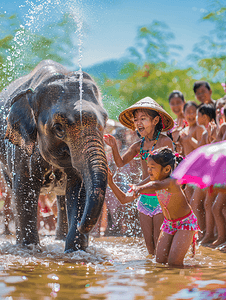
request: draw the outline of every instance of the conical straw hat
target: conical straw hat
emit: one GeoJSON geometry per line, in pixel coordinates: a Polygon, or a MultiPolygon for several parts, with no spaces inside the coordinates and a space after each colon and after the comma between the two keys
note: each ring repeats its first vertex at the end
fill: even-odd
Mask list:
{"type": "Polygon", "coordinates": [[[120,113],[119,117],[119,121],[125,126],[130,129],[135,130],[135,128],[133,120],[133,112],[138,109],[148,109],[153,110],[159,113],[159,114],[162,118],[163,127],[162,131],[167,131],[173,128],[174,124],[174,122],[172,118],[156,101],[149,97],[145,97],[134,104],[120,113]]]}

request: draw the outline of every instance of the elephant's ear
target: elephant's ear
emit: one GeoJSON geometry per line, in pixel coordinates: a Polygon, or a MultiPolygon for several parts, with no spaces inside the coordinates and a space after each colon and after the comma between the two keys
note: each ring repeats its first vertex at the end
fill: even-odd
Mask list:
{"type": "Polygon", "coordinates": [[[8,139],[12,143],[19,146],[26,151],[29,156],[32,155],[35,145],[37,135],[37,131],[36,124],[33,111],[29,103],[29,100],[32,96],[32,90],[28,90],[20,93],[20,94],[13,98],[11,103],[13,103],[11,107],[7,122],[7,128],[5,138],[8,139]]]}

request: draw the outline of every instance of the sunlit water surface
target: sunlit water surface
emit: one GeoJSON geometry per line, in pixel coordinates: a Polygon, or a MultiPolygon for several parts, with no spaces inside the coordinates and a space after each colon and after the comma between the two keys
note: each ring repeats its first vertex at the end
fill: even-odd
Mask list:
{"type": "Polygon", "coordinates": [[[198,248],[195,258],[191,258],[190,251],[185,260],[185,269],[172,268],[156,263],[154,258],[148,257],[143,238],[121,237],[112,237],[90,238],[90,243],[87,252],[80,251],[69,254],[64,254],[64,242],[55,240],[53,235],[46,236],[41,234],[41,250],[36,248],[26,249],[15,246],[15,236],[7,237],[1,236],[0,237],[0,299],[109,299],[113,300],[126,299],[226,299],[226,254],[219,251],[202,247],[198,248]]]}

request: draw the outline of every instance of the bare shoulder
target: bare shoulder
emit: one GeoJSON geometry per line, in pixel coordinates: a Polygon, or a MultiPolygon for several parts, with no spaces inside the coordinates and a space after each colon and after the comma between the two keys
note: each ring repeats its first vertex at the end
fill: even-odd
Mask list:
{"type": "Polygon", "coordinates": [[[180,189],[179,185],[177,184],[177,180],[171,177],[169,177],[159,182],[159,189],[166,189],[171,193],[177,193],[180,189]]]}
{"type": "Polygon", "coordinates": [[[131,145],[128,150],[138,152],[140,151],[140,141],[137,141],[131,145]]]}
{"type": "Polygon", "coordinates": [[[172,151],[173,149],[173,143],[171,139],[166,135],[164,134],[160,134],[159,139],[158,147],[160,148],[161,147],[169,147],[172,151]]]}
{"type": "Polygon", "coordinates": [[[171,192],[176,192],[181,190],[180,185],[177,183],[177,179],[173,178],[174,177],[169,177],[169,188],[171,192]]]}

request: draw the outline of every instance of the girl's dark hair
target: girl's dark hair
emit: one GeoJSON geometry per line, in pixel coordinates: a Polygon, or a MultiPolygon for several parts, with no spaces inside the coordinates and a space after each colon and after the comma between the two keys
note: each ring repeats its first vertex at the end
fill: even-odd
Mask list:
{"type": "Polygon", "coordinates": [[[170,165],[172,170],[173,171],[178,164],[183,160],[183,157],[180,155],[176,153],[175,155],[172,150],[168,148],[164,147],[162,148],[160,148],[155,151],[148,156],[149,159],[153,159],[155,162],[163,167],[165,167],[168,165],[170,165]]]}
{"type": "Polygon", "coordinates": [[[215,109],[212,105],[208,104],[203,104],[198,107],[198,112],[199,112],[203,115],[207,115],[210,119],[210,121],[214,120],[215,121],[216,116],[215,109]]]}
{"type": "Polygon", "coordinates": [[[169,95],[168,100],[170,104],[170,100],[174,97],[176,96],[177,97],[181,98],[182,101],[185,102],[184,97],[184,96],[181,91],[177,90],[175,90],[169,95]]]}
{"type": "Polygon", "coordinates": [[[185,112],[186,108],[190,106],[194,106],[197,110],[198,106],[194,101],[189,101],[187,102],[186,102],[183,108],[183,112],[185,112]]]}
{"type": "MultiPolygon", "coordinates": [[[[148,109],[142,109],[142,111],[143,111],[147,114],[152,118],[154,119],[157,116],[159,116],[159,122],[156,124],[155,129],[153,136],[153,139],[157,139],[156,138],[161,132],[163,128],[162,121],[162,119],[159,113],[154,110],[148,109]]],[[[135,118],[135,115],[138,110],[139,109],[137,109],[133,111],[133,115],[135,118]]],[[[139,110],[141,110],[140,108],[139,110]]]]}

